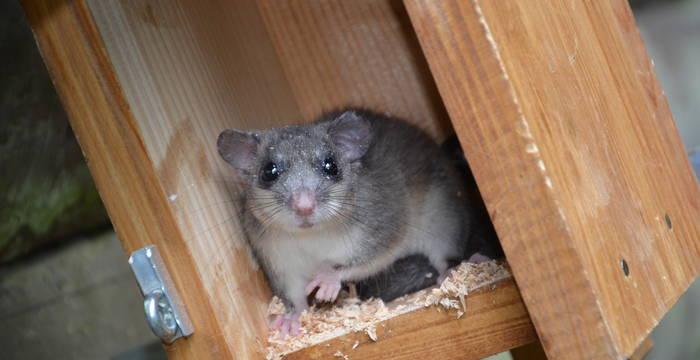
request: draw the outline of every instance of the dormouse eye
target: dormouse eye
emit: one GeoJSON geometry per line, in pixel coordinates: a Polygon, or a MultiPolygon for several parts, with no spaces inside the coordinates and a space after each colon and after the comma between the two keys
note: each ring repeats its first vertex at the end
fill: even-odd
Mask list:
{"type": "Polygon", "coordinates": [[[269,162],[263,166],[261,170],[260,178],[263,182],[270,183],[275,181],[279,178],[280,171],[277,165],[273,162],[269,162]]]}
{"type": "Polygon", "coordinates": [[[322,171],[326,176],[330,178],[334,178],[338,176],[339,171],[337,166],[333,158],[329,157],[325,159],[324,160],[322,164],[322,171]]]}

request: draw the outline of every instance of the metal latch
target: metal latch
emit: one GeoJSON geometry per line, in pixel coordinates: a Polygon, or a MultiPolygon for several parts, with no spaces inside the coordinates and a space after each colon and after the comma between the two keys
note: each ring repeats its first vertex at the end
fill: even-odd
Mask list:
{"type": "Polygon", "coordinates": [[[144,298],[144,309],[147,322],[154,334],[166,343],[170,344],[179,338],[191,335],[194,331],[184,306],[173,284],[156,246],[152,245],[133,252],[128,261],[136,278],[144,298]]]}

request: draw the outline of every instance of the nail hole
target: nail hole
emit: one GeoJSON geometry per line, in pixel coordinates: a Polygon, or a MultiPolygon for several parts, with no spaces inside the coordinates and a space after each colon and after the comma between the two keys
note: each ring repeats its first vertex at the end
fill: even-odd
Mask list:
{"type": "Polygon", "coordinates": [[[665,217],[665,221],[669,229],[672,229],[672,225],[671,220],[668,214],[666,214],[665,217]]]}
{"type": "Polygon", "coordinates": [[[625,276],[629,276],[629,268],[627,263],[623,258],[620,262],[621,267],[625,276]]]}

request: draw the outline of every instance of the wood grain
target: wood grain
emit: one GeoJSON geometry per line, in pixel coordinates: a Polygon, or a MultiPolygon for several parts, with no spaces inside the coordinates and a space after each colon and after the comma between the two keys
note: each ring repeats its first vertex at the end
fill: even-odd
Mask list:
{"type": "Polygon", "coordinates": [[[613,358],[629,356],[700,272],[700,193],[666,103],[625,0],[605,2],[576,0],[523,2],[488,0],[454,1],[405,0],[407,8],[445,104],[463,146],[547,355],[550,359],[613,358]],[[623,259],[630,273],[627,277],[621,268],[623,259]]]}
{"type": "Polygon", "coordinates": [[[347,105],[361,106],[399,116],[418,125],[440,140],[453,133],[450,123],[410,23],[406,10],[400,0],[326,0],[320,1],[297,0],[289,1],[259,0],[259,7],[285,73],[303,116],[307,120],[312,120],[324,111],[347,105]]]}
{"type": "Polygon", "coordinates": [[[196,261],[181,271],[195,271],[208,300],[217,311],[213,314],[221,326],[216,330],[226,341],[213,351],[244,359],[263,357],[268,325],[266,312],[270,294],[262,275],[250,257],[241,232],[234,201],[238,190],[233,170],[219,158],[215,147],[217,135],[226,128],[264,128],[302,122],[301,116],[266,32],[254,1],[221,2],[163,1],[87,1],[134,120],[134,128],[140,134],[163,193],[188,252],[196,261]]]}
{"type": "Polygon", "coordinates": [[[150,244],[158,246],[196,328],[194,335],[169,347],[168,352],[172,359],[232,357],[222,330],[224,326],[216,317],[214,308],[202,285],[192,256],[179,229],[145,145],[146,138],[135,128],[135,123],[91,17],[84,3],[80,1],[32,1],[23,1],[24,8],[54,83],[69,115],[71,124],[84,152],[92,174],[116,231],[127,253],[150,244]]]}
{"type": "Polygon", "coordinates": [[[477,359],[536,341],[535,333],[516,286],[512,279],[506,279],[471,293],[466,298],[467,310],[461,318],[456,320],[456,310],[438,312],[437,307],[426,308],[395,318],[383,322],[377,325],[377,341],[373,342],[365,333],[354,333],[328,341],[286,356],[287,360],[300,359],[332,359],[337,350],[353,359],[412,359],[428,356],[440,360],[458,359],[462,360],[477,359]],[[351,349],[356,342],[360,343],[355,349],[351,349]]]}

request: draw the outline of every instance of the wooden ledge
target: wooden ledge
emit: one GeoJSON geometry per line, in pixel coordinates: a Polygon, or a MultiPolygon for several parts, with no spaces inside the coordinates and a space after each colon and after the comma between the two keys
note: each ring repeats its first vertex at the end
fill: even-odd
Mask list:
{"type": "Polygon", "coordinates": [[[517,288],[512,278],[508,278],[476,290],[466,297],[467,310],[463,316],[457,319],[457,311],[434,307],[425,308],[381,322],[377,326],[377,341],[373,341],[364,333],[351,333],[286,355],[284,359],[328,359],[341,354],[346,355],[351,359],[414,359],[427,355],[439,359],[477,359],[536,341],[535,331],[517,288]],[[352,349],[356,341],[358,345],[352,349]]]}

